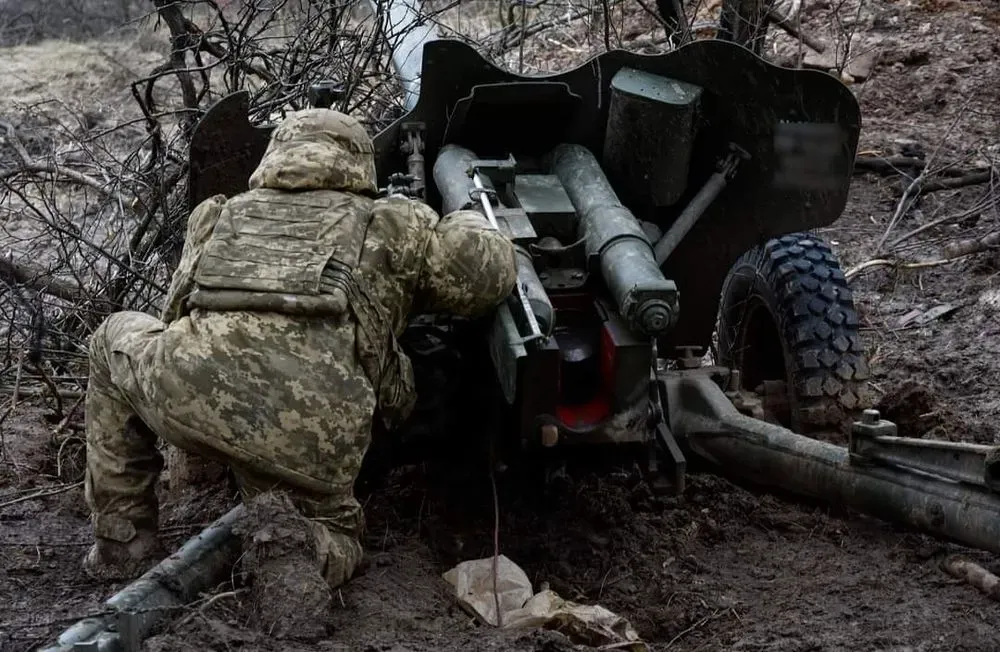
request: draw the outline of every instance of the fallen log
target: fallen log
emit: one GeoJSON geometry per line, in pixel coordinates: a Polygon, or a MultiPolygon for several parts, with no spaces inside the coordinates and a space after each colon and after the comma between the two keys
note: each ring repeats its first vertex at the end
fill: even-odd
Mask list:
{"type": "Polygon", "coordinates": [[[1000,231],[995,231],[980,238],[967,239],[954,241],[944,246],[943,251],[944,255],[949,258],[956,258],[962,256],[983,252],[1000,246],[1000,231]]]}
{"type": "Polygon", "coordinates": [[[99,615],[82,619],[64,631],[53,645],[42,649],[41,652],[78,652],[83,649],[98,652],[139,652],[143,641],[168,613],[183,608],[197,598],[199,594],[216,585],[226,577],[237,558],[240,545],[232,530],[233,526],[243,513],[243,505],[237,505],[195,537],[189,540],[175,553],[162,561],[141,577],[107,600],[104,611],[99,615]]]}
{"type": "Polygon", "coordinates": [[[0,257],[0,276],[15,284],[23,285],[33,290],[39,291],[69,302],[78,303],[86,301],[88,297],[83,288],[72,282],[54,278],[43,269],[23,263],[16,263],[6,258],[0,257]]]}
{"type": "Polygon", "coordinates": [[[924,193],[950,189],[955,189],[989,182],[993,176],[992,170],[980,172],[974,172],[951,178],[924,181],[920,186],[919,190],[924,193]]]}
{"type": "Polygon", "coordinates": [[[971,561],[952,556],[942,561],[942,567],[949,575],[966,582],[994,600],[1000,600],[1000,578],[979,565],[971,561]]]}
{"type": "MultiPolygon", "coordinates": [[[[909,171],[920,172],[928,165],[926,159],[910,156],[858,156],[855,160],[855,170],[862,172],[872,172],[888,176],[909,171]]],[[[967,169],[952,167],[946,167],[934,172],[934,174],[949,178],[941,181],[946,184],[955,184],[962,180],[967,186],[973,183],[982,183],[988,181],[992,171],[988,169],[979,168],[967,169]],[[967,179],[973,179],[971,183],[967,179]]],[[[924,184],[925,188],[934,182],[928,182],[924,184]]]]}

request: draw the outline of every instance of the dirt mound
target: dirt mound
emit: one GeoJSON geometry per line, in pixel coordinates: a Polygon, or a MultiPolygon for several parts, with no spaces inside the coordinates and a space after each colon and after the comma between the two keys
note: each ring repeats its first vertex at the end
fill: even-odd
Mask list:
{"type": "Polygon", "coordinates": [[[931,390],[925,385],[913,381],[902,383],[883,398],[878,406],[883,418],[894,422],[904,436],[919,437],[937,427],[941,422],[936,401],[931,390]]]}

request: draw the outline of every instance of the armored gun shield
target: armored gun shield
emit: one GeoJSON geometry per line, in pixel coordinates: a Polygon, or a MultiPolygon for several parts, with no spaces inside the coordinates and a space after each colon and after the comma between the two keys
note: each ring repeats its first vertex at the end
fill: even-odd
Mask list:
{"type": "MultiPolygon", "coordinates": [[[[708,346],[717,311],[719,291],[727,270],[742,252],[776,235],[826,226],[838,218],[846,202],[860,128],[858,101],[839,80],[818,71],[790,70],[771,65],[741,46],[714,40],[697,41],[665,54],[648,56],[619,51],[606,52],[570,71],[545,77],[524,77],[496,67],[465,42],[441,39],[424,44],[420,96],[414,108],[375,137],[379,184],[388,185],[390,175],[407,169],[406,126],[422,125],[423,158],[432,166],[441,148],[450,143],[465,147],[483,158],[501,159],[511,155],[524,163],[545,154],[561,143],[581,144],[597,155],[618,197],[639,219],[665,229],[676,220],[734,142],[751,156],[725,190],[704,212],[663,264],[664,274],[675,281],[684,298],[683,315],[672,333],[659,341],[661,351],[676,346],[708,346]]],[[[231,194],[244,188],[265,146],[269,129],[248,124],[245,109],[249,95],[238,93],[221,100],[201,120],[191,142],[191,200],[193,204],[215,193],[231,194]]],[[[426,201],[440,211],[442,191],[430,183],[426,201]]]]}
{"type": "Polygon", "coordinates": [[[247,190],[250,177],[262,158],[267,146],[273,128],[252,126],[249,120],[250,94],[246,91],[240,91],[226,96],[213,105],[197,124],[193,132],[189,150],[189,206],[191,210],[204,200],[218,194],[229,197],[247,190]]]}

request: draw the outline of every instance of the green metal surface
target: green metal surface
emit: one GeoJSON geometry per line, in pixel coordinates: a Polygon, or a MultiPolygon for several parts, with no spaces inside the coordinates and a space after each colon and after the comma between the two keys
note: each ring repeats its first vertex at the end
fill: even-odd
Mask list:
{"type": "Polygon", "coordinates": [[[538,237],[552,236],[564,241],[576,240],[577,215],[573,205],[566,191],[555,175],[541,174],[520,174],[515,179],[514,193],[523,210],[530,218],[538,237]]]}
{"type": "Polygon", "coordinates": [[[680,107],[689,107],[696,105],[702,94],[702,88],[693,84],[631,68],[623,68],[612,78],[611,87],[625,94],[659,103],[674,105],[680,107]]]}

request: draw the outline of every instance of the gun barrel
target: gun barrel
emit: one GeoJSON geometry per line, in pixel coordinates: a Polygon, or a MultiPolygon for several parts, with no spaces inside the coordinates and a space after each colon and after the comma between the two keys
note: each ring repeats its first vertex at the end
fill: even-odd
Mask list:
{"type": "Polygon", "coordinates": [[[423,45],[440,37],[435,24],[431,21],[423,19],[420,0],[367,0],[372,12],[377,16],[381,16],[381,31],[392,50],[391,61],[403,91],[403,107],[408,112],[415,108],[420,95],[423,45]]]}
{"type": "Polygon", "coordinates": [[[633,329],[650,336],[658,336],[667,332],[676,322],[678,292],[675,284],[664,276],[655,260],[653,248],[635,216],[621,203],[595,157],[587,148],[580,145],[564,144],[553,149],[553,170],[566,191],[579,217],[581,235],[586,238],[588,258],[598,257],[602,276],[622,315],[633,329]]]}

